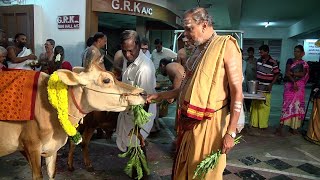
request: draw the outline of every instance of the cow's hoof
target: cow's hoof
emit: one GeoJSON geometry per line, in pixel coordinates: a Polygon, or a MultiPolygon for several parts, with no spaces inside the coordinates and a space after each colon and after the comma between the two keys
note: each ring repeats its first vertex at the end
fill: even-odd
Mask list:
{"type": "Polygon", "coordinates": [[[75,170],[74,167],[68,167],[68,171],[73,172],[75,170]]]}
{"type": "Polygon", "coordinates": [[[95,169],[91,166],[87,167],[86,166],[86,170],[89,172],[93,172],[94,170],[95,169]]]}

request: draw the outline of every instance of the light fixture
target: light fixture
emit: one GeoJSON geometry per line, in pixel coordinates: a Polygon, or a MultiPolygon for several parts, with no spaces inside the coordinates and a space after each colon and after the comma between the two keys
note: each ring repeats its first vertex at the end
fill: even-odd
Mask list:
{"type": "Polygon", "coordinates": [[[270,22],[265,22],[264,24],[266,29],[270,24],[270,22]]]}

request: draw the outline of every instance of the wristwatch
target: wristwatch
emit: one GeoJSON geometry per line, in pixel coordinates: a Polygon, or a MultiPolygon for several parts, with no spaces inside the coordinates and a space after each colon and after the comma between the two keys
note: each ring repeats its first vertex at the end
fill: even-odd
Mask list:
{"type": "Polygon", "coordinates": [[[236,138],[236,133],[234,132],[227,132],[227,134],[231,136],[233,139],[236,138]]]}

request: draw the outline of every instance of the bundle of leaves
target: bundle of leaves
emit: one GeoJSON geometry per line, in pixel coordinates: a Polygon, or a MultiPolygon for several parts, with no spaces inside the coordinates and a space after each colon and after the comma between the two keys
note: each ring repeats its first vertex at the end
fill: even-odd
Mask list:
{"type": "Polygon", "coordinates": [[[147,112],[143,109],[143,105],[133,105],[135,106],[131,106],[131,108],[133,112],[134,116],[134,120],[133,120],[135,125],[139,126],[140,128],[148,122],[149,122],[150,119],[149,118],[152,114],[147,112]]]}
{"type": "MultiPolygon", "coordinates": [[[[218,163],[218,161],[222,153],[221,154],[221,150],[216,151],[218,152],[213,152],[209,155],[197,165],[197,167],[194,173],[193,179],[197,178],[202,179],[204,179],[209,170],[211,170],[215,168],[218,163]]],[[[241,135],[234,140],[235,145],[240,143],[240,139],[243,137],[241,135]]]]}
{"type": "Polygon", "coordinates": [[[143,177],[143,170],[148,176],[150,173],[150,171],[148,167],[146,157],[139,144],[138,143],[138,136],[140,133],[140,128],[149,121],[149,117],[153,114],[149,113],[148,113],[144,110],[142,105],[134,105],[136,106],[131,106],[131,110],[132,110],[134,115],[134,119],[133,121],[135,126],[134,127],[131,131],[129,135],[130,135],[130,141],[128,149],[125,153],[117,155],[121,158],[129,158],[129,160],[124,170],[125,172],[129,177],[138,179],[139,180],[143,177]],[[133,177],[134,175],[135,174],[138,176],[134,177],[133,177]]]}

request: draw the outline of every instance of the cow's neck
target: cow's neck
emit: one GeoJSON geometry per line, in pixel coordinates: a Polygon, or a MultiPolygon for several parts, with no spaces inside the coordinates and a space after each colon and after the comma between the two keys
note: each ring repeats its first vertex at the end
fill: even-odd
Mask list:
{"type": "Polygon", "coordinates": [[[86,104],[85,105],[88,103],[84,103],[82,99],[83,91],[83,89],[79,86],[75,86],[77,87],[69,87],[68,93],[69,111],[69,119],[73,125],[77,124],[88,112],[87,111],[88,107],[82,105],[86,104]],[[72,97],[72,93],[73,95],[75,97],[72,97]]]}

